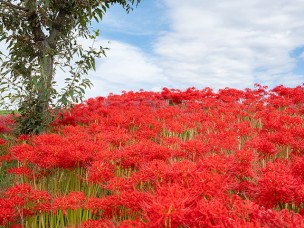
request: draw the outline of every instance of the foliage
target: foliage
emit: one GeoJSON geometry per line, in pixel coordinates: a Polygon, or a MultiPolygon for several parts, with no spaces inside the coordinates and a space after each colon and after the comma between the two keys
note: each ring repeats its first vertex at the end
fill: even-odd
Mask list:
{"type": "Polygon", "coordinates": [[[12,110],[0,110],[0,115],[5,116],[9,114],[11,114],[15,112],[12,110]]]}
{"type": "MultiPolygon", "coordinates": [[[[304,195],[304,130],[304,86],[289,88],[279,86],[271,90],[259,86],[255,89],[240,90],[229,88],[221,89],[216,93],[209,88],[199,90],[192,88],[185,91],[165,89],[160,93],[150,92],[132,92],[89,100],[72,108],[53,123],[52,133],[35,136],[20,136],[12,147],[1,157],[1,161],[14,162],[14,167],[6,168],[5,172],[15,176],[15,183],[4,190],[0,202],[0,225],[7,227],[193,227],[304,227],[303,201],[304,195]]],[[[5,146],[9,140],[3,140],[1,146],[5,146]]]]}
{"type": "Polygon", "coordinates": [[[92,20],[100,21],[110,6],[114,4],[119,4],[129,12],[135,0],[64,0],[0,0],[0,41],[5,41],[8,46],[8,56],[2,53],[0,79],[0,99],[2,105],[16,103],[21,116],[17,120],[21,133],[39,133],[44,131],[52,119],[52,115],[56,110],[82,100],[85,89],[91,86],[91,81],[82,77],[90,70],[95,68],[95,58],[105,54],[105,49],[101,47],[97,49],[93,47],[86,49],[79,44],[77,39],[81,37],[94,40],[99,35],[99,31],[91,31],[90,26],[92,20]],[[57,68],[68,68],[70,76],[65,79],[66,85],[61,91],[57,91],[54,76],[57,68]],[[79,59],[74,59],[75,55],[79,59]]]}

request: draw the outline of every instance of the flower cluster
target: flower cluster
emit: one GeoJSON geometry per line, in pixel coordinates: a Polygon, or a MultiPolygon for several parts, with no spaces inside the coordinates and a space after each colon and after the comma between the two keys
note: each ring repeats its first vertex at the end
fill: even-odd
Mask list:
{"type": "Polygon", "coordinates": [[[2,133],[6,133],[10,132],[12,127],[14,123],[13,117],[12,115],[8,115],[4,116],[0,115],[0,134],[2,133]]]}
{"type": "Polygon", "coordinates": [[[84,103],[76,105],[54,121],[52,133],[29,137],[12,146],[7,155],[10,161],[18,161],[17,167],[11,167],[7,172],[16,176],[15,184],[7,189],[0,201],[0,225],[11,227],[20,224],[25,227],[178,227],[304,227],[304,108],[304,85],[293,88],[279,86],[271,90],[257,84],[255,89],[240,90],[227,88],[215,92],[210,88],[199,90],[191,87],[185,91],[164,88],[162,92],[125,92],[121,95],[111,95],[88,100],[84,103]]]}

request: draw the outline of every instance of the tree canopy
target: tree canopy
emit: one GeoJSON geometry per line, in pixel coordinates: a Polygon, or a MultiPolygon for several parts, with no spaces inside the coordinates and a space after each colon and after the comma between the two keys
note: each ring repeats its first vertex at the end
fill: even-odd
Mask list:
{"type": "Polygon", "coordinates": [[[8,55],[0,54],[0,101],[5,102],[8,98],[11,103],[16,103],[21,114],[19,119],[20,133],[41,133],[52,119],[51,111],[67,106],[82,99],[86,88],[91,86],[91,82],[82,76],[87,74],[89,70],[95,69],[95,58],[106,54],[104,47],[84,49],[76,40],[80,37],[87,39],[95,39],[99,34],[99,30],[93,31],[90,27],[93,20],[100,22],[108,9],[115,4],[119,4],[128,12],[141,0],[0,0],[0,41],[5,41],[8,46],[8,55]],[[65,77],[66,85],[61,91],[56,91],[54,76],[59,67],[69,69],[69,76],[65,77]]]}

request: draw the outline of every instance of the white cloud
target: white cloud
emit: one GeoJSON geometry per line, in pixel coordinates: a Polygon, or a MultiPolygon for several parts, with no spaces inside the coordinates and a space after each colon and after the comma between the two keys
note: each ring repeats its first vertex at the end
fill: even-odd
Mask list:
{"type": "MultiPolygon", "coordinates": [[[[97,67],[96,72],[91,72],[90,77],[94,85],[92,89],[88,91],[86,97],[101,95],[108,95],[109,92],[120,93],[124,90],[128,91],[131,90],[137,91],[141,89],[148,90],[155,90],[155,88],[160,88],[167,83],[167,79],[163,74],[163,70],[157,66],[157,60],[145,53],[140,49],[128,44],[116,41],[112,41],[107,45],[110,49],[107,53],[107,58],[103,58],[97,61],[97,67]]],[[[101,40],[99,43],[103,43],[101,40]]]]}
{"type": "Polygon", "coordinates": [[[304,1],[300,0],[291,1],[283,0],[270,0],[266,1],[258,0],[234,0],[230,1],[218,0],[213,1],[205,0],[164,0],[168,8],[168,14],[172,25],[171,30],[163,34],[154,45],[155,51],[161,59],[161,66],[175,87],[183,87],[194,86],[199,87],[210,86],[214,88],[219,88],[225,86],[232,86],[240,88],[251,86],[256,82],[266,83],[271,86],[281,83],[292,86],[304,81],[303,76],[291,75],[296,62],[289,54],[293,49],[304,44],[304,33],[303,29],[304,25],[302,10],[304,6],[304,1]],[[264,69],[259,73],[258,69],[264,69]]]}
{"type": "MultiPolygon", "coordinates": [[[[94,88],[87,93],[87,97],[107,94],[109,92],[118,93],[122,90],[136,90],[140,88],[149,89],[166,87],[184,88],[195,86],[199,88],[209,86],[216,88],[221,88],[226,86],[242,88],[252,86],[256,82],[272,86],[279,83],[294,86],[304,81],[302,76],[291,74],[292,70],[297,61],[289,56],[290,51],[303,44],[303,18],[301,10],[304,2],[298,1],[278,1],[270,0],[266,3],[260,0],[252,0],[244,1],[240,0],[224,1],[190,0],[186,1],[176,0],[165,0],[167,14],[163,18],[169,18],[170,30],[161,32],[154,46],[154,57],[140,49],[126,43],[115,41],[111,42],[111,49],[108,53],[108,58],[98,61],[97,73],[92,73],[94,88]]],[[[105,24],[125,33],[132,32],[138,33],[138,29],[147,34],[147,28],[156,29],[148,26],[151,22],[146,21],[150,11],[145,11],[144,15],[131,19],[132,23],[120,20],[121,15],[110,14],[105,24]]],[[[132,15],[138,14],[135,9],[132,15]]],[[[160,20],[153,23],[164,23],[160,20]]],[[[124,19],[129,19],[130,14],[124,19]]]]}

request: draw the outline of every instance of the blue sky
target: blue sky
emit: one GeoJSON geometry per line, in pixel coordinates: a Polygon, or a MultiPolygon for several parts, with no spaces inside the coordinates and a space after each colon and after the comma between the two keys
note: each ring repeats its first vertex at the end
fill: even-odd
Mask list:
{"type": "Polygon", "coordinates": [[[92,28],[98,28],[101,32],[101,39],[116,40],[121,41],[140,48],[146,52],[152,53],[153,44],[158,38],[162,31],[166,31],[170,28],[167,18],[166,20],[165,6],[162,1],[153,0],[143,0],[135,9],[128,14],[126,12],[121,6],[117,5],[112,6],[108,11],[101,23],[94,23],[92,28]]]}
{"type": "Polygon", "coordinates": [[[296,74],[302,75],[304,78],[304,46],[300,46],[291,51],[290,56],[296,60],[296,63],[293,69],[293,73],[296,74]]]}
{"type": "MultiPolygon", "coordinates": [[[[158,91],[165,87],[183,89],[194,86],[199,89],[210,87],[215,90],[226,87],[232,87],[242,89],[250,87],[257,83],[271,87],[281,84],[289,87],[293,87],[304,83],[304,0],[298,0],[193,0],[143,0],[129,15],[119,6],[113,6],[107,13],[101,23],[92,23],[93,29],[100,29],[100,36],[94,44],[108,47],[107,56],[97,60],[97,72],[90,72],[88,76],[94,84],[93,88],[87,91],[86,98],[107,95],[111,92],[118,93],[131,90],[136,91],[140,89],[158,91]]],[[[63,72],[58,71],[56,77],[60,84],[65,76],[63,72]]],[[[79,39],[80,44],[87,45],[87,40],[79,39]]]]}

